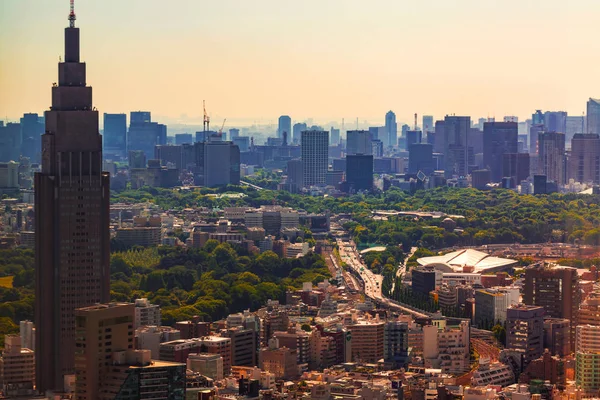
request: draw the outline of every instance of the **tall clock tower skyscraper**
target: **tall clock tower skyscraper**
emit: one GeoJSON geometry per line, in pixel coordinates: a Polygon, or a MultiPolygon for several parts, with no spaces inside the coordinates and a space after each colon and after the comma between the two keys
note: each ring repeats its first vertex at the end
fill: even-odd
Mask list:
{"type": "Polygon", "coordinates": [[[35,321],[36,325],[36,371],[37,389],[61,391],[64,386],[64,376],[74,374],[75,336],[76,319],[74,309],[109,301],[109,200],[109,174],[102,171],[102,140],[98,126],[98,112],[92,107],[92,88],[86,85],[86,64],[80,61],[80,31],[75,26],[75,15],[72,0],[68,26],[65,30],[65,47],[64,62],[60,62],[58,68],[58,83],[52,86],[52,106],[45,114],[45,133],[42,137],[42,169],[35,176],[35,220],[36,242],[35,260],[36,276],[35,321]]]}

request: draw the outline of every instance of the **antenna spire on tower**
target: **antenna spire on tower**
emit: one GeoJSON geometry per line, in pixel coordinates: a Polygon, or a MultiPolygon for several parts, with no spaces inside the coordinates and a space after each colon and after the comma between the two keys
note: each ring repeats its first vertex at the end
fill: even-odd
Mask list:
{"type": "Polygon", "coordinates": [[[74,0],[70,0],[70,9],[69,18],[68,16],[70,28],[74,28],[75,27],[75,23],[76,17],[74,10],[74,0]]]}

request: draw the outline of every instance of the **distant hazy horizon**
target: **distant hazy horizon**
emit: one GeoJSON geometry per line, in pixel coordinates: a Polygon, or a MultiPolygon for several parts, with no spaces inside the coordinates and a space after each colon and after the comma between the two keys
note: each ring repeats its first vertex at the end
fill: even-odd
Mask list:
{"type": "MultiPolygon", "coordinates": [[[[347,127],[354,127],[356,119],[383,125],[385,112],[393,109],[401,122],[412,123],[414,113],[433,115],[437,120],[447,114],[469,115],[473,118],[517,115],[522,122],[536,109],[562,111],[577,116],[583,114],[588,97],[600,97],[598,37],[597,19],[600,14],[600,2],[594,0],[567,2],[560,0],[471,0],[412,2],[397,0],[378,0],[368,3],[358,0],[249,1],[223,0],[218,2],[145,0],[76,0],[77,26],[81,28],[82,60],[87,63],[88,82],[94,89],[94,104],[101,113],[149,110],[157,117],[188,124],[201,122],[203,98],[217,130],[225,117],[229,126],[276,123],[279,115],[290,115],[295,122],[312,118],[317,125],[344,119],[347,127]]],[[[16,120],[25,112],[43,112],[49,108],[51,84],[57,81],[57,64],[63,53],[63,28],[67,26],[69,0],[1,0],[0,5],[0,119],[16,120]]]]}

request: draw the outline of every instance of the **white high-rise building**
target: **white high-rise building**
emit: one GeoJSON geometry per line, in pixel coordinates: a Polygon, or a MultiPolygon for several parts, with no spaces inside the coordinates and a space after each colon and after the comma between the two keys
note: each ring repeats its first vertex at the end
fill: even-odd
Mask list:
{"type": "Polygon", "coordinates": [[[35,351],[35,328],[33,322],[29,321],[20,321],[20,330],[21,344],[23,348],[31,349],[35,351]]]}
{"type": "Polygon", "coordinates": [[[312,130],[302,131],[301,142],[301,156],[303,168],[304,186],[307,187],[324,184],[326,183],[326,176],[328,169],[328,165],[329,133],[326,131],[312,130]]]}
{"type": "Polygon", "coordinates": [[[161,311],[159,306],[151,304],[146,298],[135,299],[135,328],[143,326],[161,326],[161,311]]]}
{"type": "Polygon", "coordinates": [[[580,325],[576,327],[576,369],[575,373],[576,383],[586,394],[596,394],[600,388],[600,376],[597,372],[600,367],[600,326],[588,325],[580,325]]]}

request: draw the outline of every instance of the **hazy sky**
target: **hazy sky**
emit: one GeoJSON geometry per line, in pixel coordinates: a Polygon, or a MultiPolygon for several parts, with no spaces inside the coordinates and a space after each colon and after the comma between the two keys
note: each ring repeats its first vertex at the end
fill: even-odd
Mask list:
{"type": "MultiPolygon", "coordinates": [[[[212,119],[275,121],[280,114],[291,114],[293,121],[311,117],[318,121],[366,119],[382,122],[387,109],[395,110],[399,120],[410,121],[413,114],[432,114],[437,118],[453,113],[476,117],[514,115],[524,119],[536,108],[547,110],[565,110],[574,115],[582,115],[588,97],[600,97],[599,0],[587,0],[163,0],[76,0],[77,26],[81,28],[82,60],[87,62],[88,82],[94,89],[94,105],[102,112],[127,112],[140,109],[175,119],[185,114],[192,121],[202,114],[202,99],[206,99],[212,119]]],[[[57,82],[57,61],[63,53],[63,28],[67,26],[68,0],[0,0],[0,118],[15,118],[26,112],[41,112],[49,108],[52,82],[57,82]]]]}

